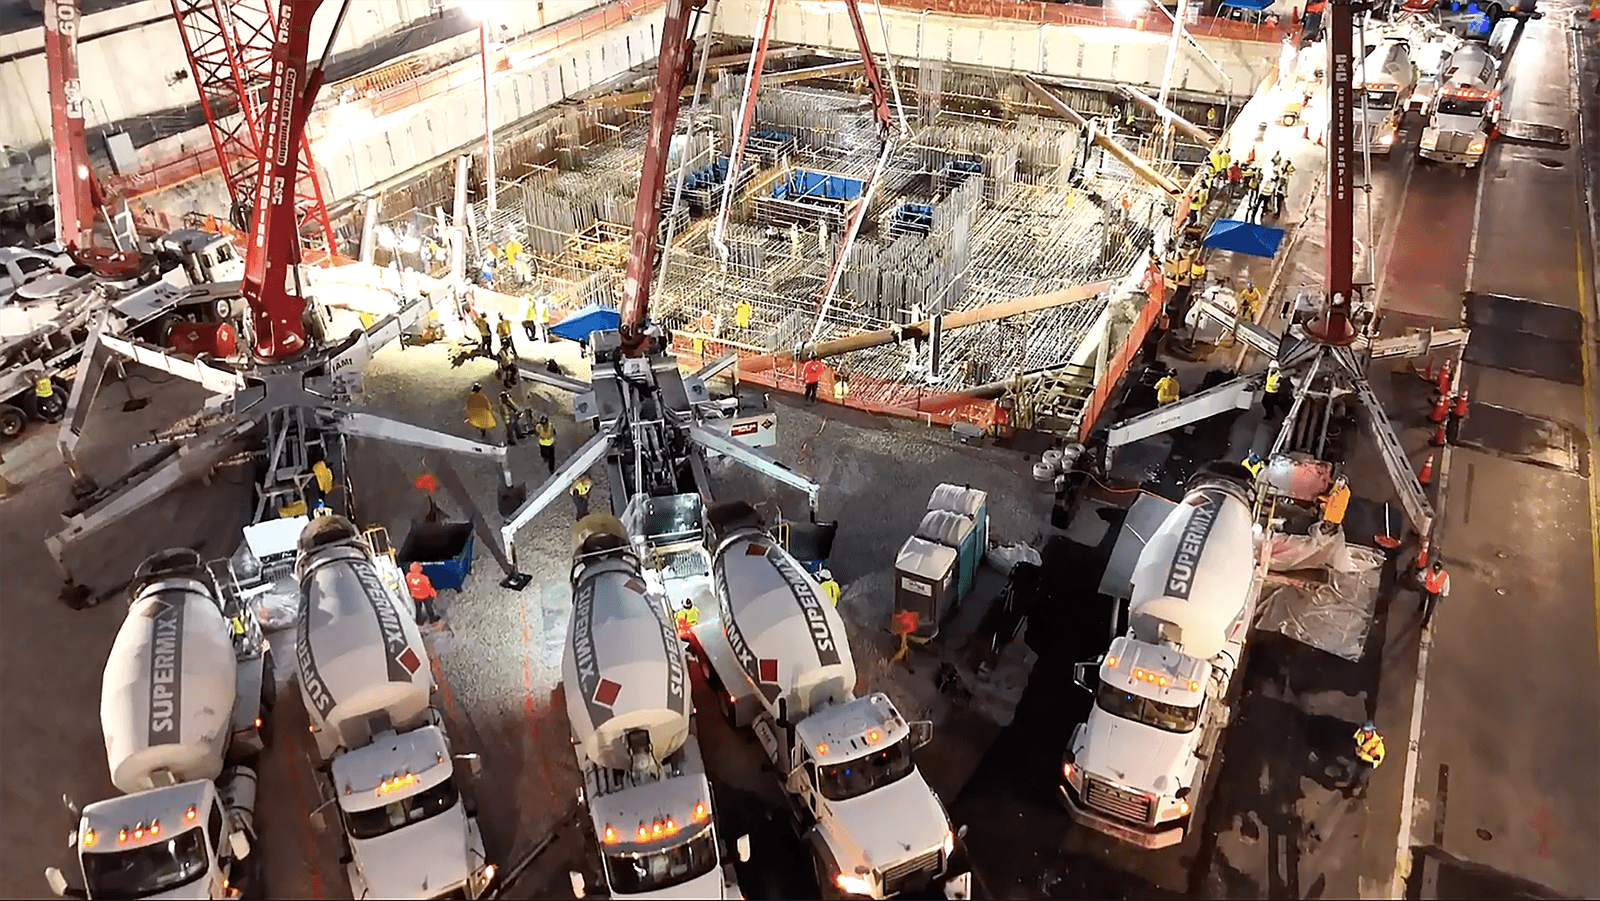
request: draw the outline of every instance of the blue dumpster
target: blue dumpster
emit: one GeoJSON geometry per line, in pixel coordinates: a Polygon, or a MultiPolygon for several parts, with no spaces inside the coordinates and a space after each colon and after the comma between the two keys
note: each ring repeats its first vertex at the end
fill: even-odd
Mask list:
{"type": "Polygon", "coordinates": [[[411,562],[418,562],[436,590],[452,589],[458,592],[462,589],[471,567],[474,545],[473,529],[470,523],[414,521],[398,554],[397,561],[403,571],[408,570],[411,562]]]}

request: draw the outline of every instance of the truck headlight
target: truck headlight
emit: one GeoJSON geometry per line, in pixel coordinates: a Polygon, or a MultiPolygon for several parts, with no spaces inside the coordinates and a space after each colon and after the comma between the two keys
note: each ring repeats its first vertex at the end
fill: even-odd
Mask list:
{"type": "Polygon", "coordinates": [[[1468,152],[1474,154],[1483,153],[1486,144],[1482,141],[1474,141],[1469,145],[1468,152]]]}
{"type": "Polygon", "coordinates": [[[1437,135],[1430,133],[1424,135],[1421,141],[1421,146],[1426,149],[1434,149],[1437,142],[1437,135]]]}
{"type": "Polygon", "coordinates": [[[943,842],[943,855],[947,858],[953,853],[955,842],[955,837],[953,832],[948,831],[943,842]]]}
{"type": "Polygon", "coordinates": [[[868,878],[841,873],[836,876],[835,882],[838,889],[846,894],[866,896],[872,894],[872,884],[868,878]]]}
{"type": "Polygon", "coordinates": [[[492,882],[497,871],[496,866],[492,863],[487,863],[473,875],[471,881],[474,889],[472,893],[475,897],[482,893],[492,882]]]}

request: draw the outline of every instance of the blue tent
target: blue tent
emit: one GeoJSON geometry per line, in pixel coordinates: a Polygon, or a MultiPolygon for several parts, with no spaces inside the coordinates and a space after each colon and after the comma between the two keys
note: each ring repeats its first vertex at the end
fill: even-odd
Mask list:
{"type": "Polygon", "coordinates": [[[1222,0],[1220,5],[1224,7],[1231,7],[1253,11],[1263,11],[1272,5],[1273,0],[1222,0]]]}
{"type": "Polygon", "coordinates": [[[550,333],[573,341],[587,341],[594,331],[617,330],[620,325],[620,315],[617,311],[595,304],[589,304],[548,329],[550,333]]]}
{"type": "Polygon", "coordinates": [[[1274,258],[1285,234],[1283,229],[1228,219],[1219,219],[1214,222],[1202,243],[1204,247],[1267,258],[1274,258]]]}

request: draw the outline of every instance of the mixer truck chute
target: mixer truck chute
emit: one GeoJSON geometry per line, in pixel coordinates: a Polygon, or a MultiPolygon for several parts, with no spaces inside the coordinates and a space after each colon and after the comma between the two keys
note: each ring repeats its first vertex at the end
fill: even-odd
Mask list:
{"type": "Polygon", "coordinates": [[[1130,581],[1128,628],[1100,659],[1075,666],[1076,682],[1095,693],[1095,708],[1074,733],[1064,756],[1059,790],[1074,822],[1148,849],[1166,847],[1182,842],[1203,791],[1214,752],[1229,721],[1229,707],[1260,590],[1262,574],[1253,510],[1248,490],[1231,478],[1201,477],[1170,511],[1140,552],[1130,581]]]}
{"type": "MultiPolygon", "coordinates": [[[[295,571],[302,597],[297,622],[299,682],[331,796],[322,806],[337,805],[343,828],[347,877],[355,897],[481,897],[496,873],[487,860],[472,801],[458,788],[455,762],[462,760],[478,771],[476,755],[453,755],[441,718],[431,706],[432,672],[420,631],[382,579],[374,555],[353,524],[339,515],[312,519],[299,538],[295,571]]],[[[313,824],[322,827],[321,807],[313,815],[313,824]]]]}
{"type": "MultiPolygon", "coordinates": [[[[77,825],[67,841],[78,857],[84,889],[71,888],[59,868],[46,869],[47,882],[58,895],[119,898],[182,892],[183,897],[221,898],[256,879],[243,869],[253,841],[256,774],[248,765],[262,748],[260,729],[269,693],[264,690],[270,664],[261,646],[237,643],[234,628],[223,614],[208,571],[194,551],[174,550],[152,556],[140,566],[130,588],[131,604],[108,657],[102,688],[101,720],[112,783],[124,795],[80,808],[64,799],[77,825]],[[240,685],[252,687],[254,694],[239,693],[240,685]]],[[[237,630],[259,643],[259,635],[242,619],[237,630]]]]}
{"type": "MultiPolygon", "coordinates": [[[[566,703],[575,752],[585,785],[579,798],[587,808],[603,887],[612,897],[740,897],[731,862],[718,869],[724,857],[715,825],[712,794],[691,717],[692,709],[684,649],[666,615],[664,600],[649,587],[621,522],[597,512],[575,525],[574,601],[563,668],[566,703]]],[[[575,895],[585,897],[589,880],[581,872],[570,873],[575,895]]],[[[748,859],[748,839],[736,841],[740,859],[748,859]]]]}
{"type": "Polygon", "coordinates": [[[855,696],[857,675],[842,618],[803,569],[766,531],[758,513],[744,502],[713,507],[706,516],[716,540],[712,569],[721,615],[694,628],[694,640],[706,657],[709,680],[734,725],[751,727],[780,778],[798,829],[810,849],[822,893],[884,898],[941,884],[949,897],[968,897],[971,873],[949,878],[958,835],[951,829],[947,813],[915,765],[911,752],[932,739],[932,724],[907,722],[884,693],[855,696]]]}

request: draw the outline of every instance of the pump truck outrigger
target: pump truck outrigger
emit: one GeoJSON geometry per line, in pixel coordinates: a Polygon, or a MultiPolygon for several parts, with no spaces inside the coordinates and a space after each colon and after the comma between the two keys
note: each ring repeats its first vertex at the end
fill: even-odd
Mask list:
{"type": "Polygon", "coordinates": [[[101,718],[112,784],[125,794],[81,808],[63,798],[76,824],[67,842],[77,856],[84,888],[71,887],[61,869],[49,867],[44,873],[53,892],[64,897],[105,898],[153,897],[232,898],[259,882],[259,857],[252,854],[257,776],[251,765],[264,746],[263,718],[274,699],[272,667],[264,639],[247,605],[224,611],[211,574],[192,550],[178,549],[154,555],[138,567],[129,590],[130,606],[107,659],[101,697],[101,718]]]}

